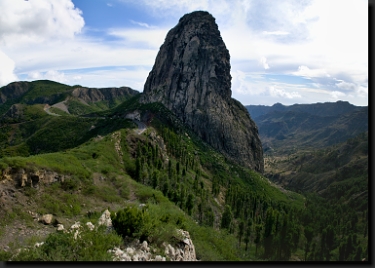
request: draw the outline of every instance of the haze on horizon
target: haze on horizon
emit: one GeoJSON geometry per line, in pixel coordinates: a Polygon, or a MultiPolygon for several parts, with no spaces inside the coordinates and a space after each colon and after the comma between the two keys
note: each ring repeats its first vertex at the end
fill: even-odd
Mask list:
{"type": "Polygon", "coordinates": [[[348,101],[355,105],[368,106],[368,2],[364,0],[331,1],[313,0],[300,1],[296,0],[271,1],[247,0],[153,0],[99,0],[95,1],[75,0],[14,0],[0,2],[2,13],[0,20],[0,87],[14,81],[29,81],[47,79],[70,85],[78,84],[89,87],[115,87],[126,86],[141,91],[159,50],[168,31],[177,24],[180,17],[195,10],[206,10],[214,16],[231,57],[232,96],[245,105],[271,105],[278,102],[287,105],[299,103],[333,102],[339,100],[348,101]]]}

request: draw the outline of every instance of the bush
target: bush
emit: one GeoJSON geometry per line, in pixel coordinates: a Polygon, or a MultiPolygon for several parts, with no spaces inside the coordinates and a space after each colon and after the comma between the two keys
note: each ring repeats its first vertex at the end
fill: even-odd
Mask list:
{"type": "Polygon", "coordinates": [[[79,185],[79,181],[77,179],[73,178],[71,179],[67,179],[62,182],[61,183],[61,188],[65,191],[74,191],[78,189],[79,185]]]}
{"type": "Polygon", "coordinates": [[[111,215],[112,219],[112,223],[114,228],[116,232],[124,238],[127,236],[130,237],[139,238],[143,240],[147,238],[148,232],[143,229],[143,226],[149,224],[150,220],[148,213],[145,209],[140,209],[136,207],[130,207],[130,206],[123,209],[117,212],[116,215],[111,215]]]}

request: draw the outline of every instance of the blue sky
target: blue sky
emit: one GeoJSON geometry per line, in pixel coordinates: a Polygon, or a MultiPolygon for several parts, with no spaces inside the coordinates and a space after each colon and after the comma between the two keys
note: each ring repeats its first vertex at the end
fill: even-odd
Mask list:
{"type": "Polygon", "coordinates": [[[206,10],[214,16],[222,36],[231,56],[232,96],[246,105],[253,104],[271,105],[277,102],[285,104],[327,102],[345,100],[356,105],[368,105],[368,2],[364,0],[280,0],[108,0],[14,0],[0,2],[2,13],[0,20],[0,86],[19,80],[28,81],[47,79],[71,85],[78,84],[89,87],[113,87],[128,86],[141,91],[167,33],[184,14],[197,10],[206,10]]]}

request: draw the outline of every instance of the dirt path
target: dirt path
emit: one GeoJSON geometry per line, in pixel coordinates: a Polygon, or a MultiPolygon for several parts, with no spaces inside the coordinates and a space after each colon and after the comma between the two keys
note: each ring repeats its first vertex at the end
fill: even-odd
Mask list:
{"type": "Polygon", "coordinates": [[[50,112],[49,109],[52,107],[47,104],[46,106],[45,104],[44,110],[47,114],[55,116],[61,116],[61,115],[50,112]]]}

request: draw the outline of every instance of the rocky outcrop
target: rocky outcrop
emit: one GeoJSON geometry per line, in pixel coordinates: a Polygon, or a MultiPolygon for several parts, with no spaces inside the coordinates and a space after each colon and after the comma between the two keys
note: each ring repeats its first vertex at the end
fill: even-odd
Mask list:
{"type": "Polygon", "coordinates": [[[83,101],[89,103],[107,100],[107,101],[111,101],[117,98],[124,97],[131,97],[137,94],[139,94],[139,92],[128,87],[112,88],[90,88],[78,87],[80,88],[75,88],[72,93],[72,96],[78,98],[83,101]]]}
{"type": "Polygon", "coordinates": [[[174,246],[170,245],[172,244],[163,243],[164,251],[165,256],[157,255],[155,249],[151,249],[146,240],[141,243],[139,240],[134,240],[123,249],[117,248],[107,251],[112,254],[114,261],[168,261],[197,261],[195,252],[195,248],[193,243],[188,232],[183,230],[177,230],[182,235],[183,239],[174,246]]]}
{"type": "Polygon", "coordinates": [[[24,106],[21,104],[13,104],[9,109],[0,119],[10,119],[8,118],[18,119],[22,118],[23,114],[24,106]]]}
{"type": "Polygon", "coordinates": [[[50,170],[43,169],[23,168],[18,168],[6,167],[0,175],[0,183],[4,183],[8,181],[15,181],[16,185],[22,187],[26,186],[30,186],[36,188],[39,186],[39,183],[49,184],[55,182],[62,182],[70,176],[61,174],[50,170]]]}
{"type": "Polygon", "coordinates": [[[109,210],[107,209],[106,209],[101,216],[98,221],[98,225],[103,225],[107,227],[112,227],[112,222],[109,210]]]}
{"type": "Polygon", "coordinates": [[[41,222],[47,225],[53,224],[52,223],[53,215],[51,214],[44,214],[40,220],[41,222]]]}
{"type": "Polygon", "coordinates": [[[8,100],[15,100],[19,98],[23,95],[29,90],[30,86],[31,85],[27,82],[15,82],[8,84],[8,85],[1,88],[0,93],[0,104],[4,104],[8,100]]]}
{"type": "Polygon", "coordinates": [[[190,236],[189,232],[179,229],[178,232],[181,235],[182,239],[177,243],[175,247],[173,247],[169,244],[164,243],[166,257],[167,255],[171,260],[176,261],[197,261],[196,257],[195,248],[190,236]]]}
{"type": "Polygon", "coordinates": [[[185,124],[206,142],[229,158],[262,173],[264,168],[263,159],[263,153],[257,127],[242,104],[231,98],[231,91],[230,58],[229,53],[222,39],[214,18],[208,12],[198,11],[183,16],[175,27],[169,31],[155,61],[153,68],[146,81],[140,103],[146,103],[159,102],[163,104],[170,110],[185,124]]]}

